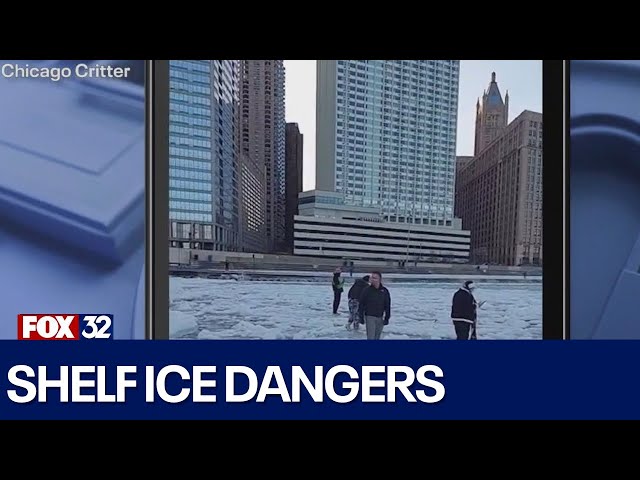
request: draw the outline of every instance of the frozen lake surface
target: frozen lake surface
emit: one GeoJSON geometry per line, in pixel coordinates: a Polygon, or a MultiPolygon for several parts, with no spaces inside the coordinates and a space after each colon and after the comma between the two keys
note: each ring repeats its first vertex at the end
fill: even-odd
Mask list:
{"type": "MultiPolygon", "coordinates": [[[[347,278],[339,315],[333,315],[331,310],[332,296],[330,285],[315,282],[299,281],[244,281],[195,278],[190,279],[171,277],[170,282],[170,322],[172,338],[195,339],[365,339],[364,329],[354,332],[344,328],[348,318],[346,294],[352,282],[347,278]]],[[[450,314],[452,296],[460,285],[459,281],[416,282],[404,283],[398,278],[387,284],[392,297],[392,315],[390,323],[384,330],[383,339],[453,339],[454,335],[450,314]]],[[[542,339],[542,284],[538,282],[511,282],[483,280],[477,283],[476,298],[487,302],[479,312],[478,327],[478,339],[542,339]]]]}

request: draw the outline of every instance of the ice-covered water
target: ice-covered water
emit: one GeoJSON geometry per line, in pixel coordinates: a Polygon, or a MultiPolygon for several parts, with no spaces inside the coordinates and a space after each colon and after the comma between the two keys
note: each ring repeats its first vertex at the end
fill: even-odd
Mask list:
{"type": "MultiPolygon", "coordinates": [[[[364,328],[357,332],[348,331],[345,327],[348,317],[346,293],[350,285],[348,279],[338,315],[334,316],[331,311],[332,293],[330,286],[323,283],[299,281],[242,281],[195,278],[191,279],[172,277],[170,281],[170,326],[172,338],[201,339],[365,339],[364,328]]],[[[457,281],[405,283],[396,280],[388,285],[392,298],[392,317],[383,334],[383,339],[450,339],[455,337],[450,319],[451,298],[459,286],[457,281]]],[[[523,283],[493,282],[486,280],[477,284],[476,299],[487,302],[478,313],[478,339],[542,339],[542,283],[523,283]]]]}

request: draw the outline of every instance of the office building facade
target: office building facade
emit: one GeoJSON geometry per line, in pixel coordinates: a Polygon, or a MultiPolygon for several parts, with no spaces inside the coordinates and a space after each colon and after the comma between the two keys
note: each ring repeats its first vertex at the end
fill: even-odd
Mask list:
{"type": "Polygon", "coordinates": [[[343,194],[345,204],[378,210],[386,222],[454,228],[454,197],[459,70],[459,60],[340,60],[328,61],[320,60],[317,67],[316,188],[323,191],[334,191],[343,194]]]}
{"type": "Polygon", "coordinates": [[[264,252],[266,247],[265,237],[266,233],[266,176],[264,164],[244,153],[240,153],[239,181],[240,185],[240,199],[241,239],[242,251],[255,253],[264,252]]]}
{"type": "Polygon", "coordinates": [[[235,251],[241,249],[241,237],[239,215],[239,199],[237,140],[236,128],[238,99],[238,62],[231,60],[170,60],[169,188],[170,246],[182,248],[235,251]]]}
{"type": "Polygon", "coordinates": [[[240,153],[254,164],[264,166],[264,222],[264,251],[273,252],[284,249],[285,227],[285,188],[286,184],[285,171],[285,75],[284,62],[280,60],[240,60],[240,124],[239,141],[240,153]]]}
{"type": "Polygon", "coordinates": [[[471,260],[476,263],[493,263],[505,265],[542,265],[543,254],[542,241],[542,201],[543,129],[542,114],[525,110],[506,127],[503,132],[458,171],[456,190],[456,214],[462,218],[463,228],[471,231],[471,260]]]}
{"type": "Polygon", "coordinates": [[[315,191],[304,192],[300,195],[299,214],[294,217],[294,255],[332,258],[344,260],[358,260],[381,261],[419,265],[425,263],[467,263],[469,259],[470,243],[470,232],[457,228],[385,221],[378,209],[344,204],[342,193],[315,191]]]}
{"type": "Polygon", "coordinates": [[[298,213],[298,196],[303,190],[303,136],[300,131],[297,123],[286,123],[286,144],[285,148],[286,168],[286,180],[285,184],[286,196],[285,223],[285,241],[286,249],[289,253],[293,251],[294,235],[294,218],[298,213]]]}

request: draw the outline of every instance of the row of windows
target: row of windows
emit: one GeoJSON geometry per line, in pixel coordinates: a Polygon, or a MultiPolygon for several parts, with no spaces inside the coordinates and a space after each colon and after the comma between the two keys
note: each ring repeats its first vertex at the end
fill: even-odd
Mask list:
{"type": "Polygon", "coordinates": [[[441,120],[443,123],[450,119],[452,127],[457,116],[455,113],[451,114],[448,107],[455,105],[455,98],[451,98],[451,102],[432,102],[428,101],[412,102],[384,102],[384,103],[372,101],[366,102],[365,97],[357,98],[365,103],[359,103],[356,101],[345,102],[340,96],[337,100],[337,112],[342,113],[347,112],[351,115],[355,115],[359,122],[363,122],[365,118],[371,121],[380,117],[390,117],[397,121],[407,118],[412,119],[417,118],[421,123],[429,122],[434,118],[441,120]],[[443,107],[447,107],[447,113],[443,107]]]}
{"type": "Polygon", "coordinates": [[[424,70],[428,68],[439,67],[450,69],[457,69],[459,65],[459,60],[337,60],[338,66],[343,68],[347,67],[363,71],[376,66],[383,67],[388,70],[391,69],[414,69],[424,70]]]}
{"type": "Polygon", "coordinates": [[[170,133],[176,133],[184,135],[188,135],[196,137],[205,138],[211,138],[211,131],[204,129],[191,126],[187,126],[177,125],[174,123],[170,123],[169,129],[170,133]]]}
{"type": "MultiPolygon", "coordinates": [[[[401,211],[408,215],[413,214],[426,215],[426,216],[435,214],[435,212],[442,212],[450,213],[453,211],[454,203],[452,199],[439,199],[435,198],[425,198],[423,205],[415,203],[415,198],[406,198],[391,202],[380,202],[377,206],[381,208],[383,212],[388,213],[397,212],[401,211]]],[[[345,203],[354,206],[363,206],[374,205],[370,202],[363,201],[362,197],[355,197],[345,194],[345,203]]]]}
{"type": "Polygon", "coordinates": [[[404,186],[393,191],[405,191],[412,187],[412,190],[424,191],[431,187],[431,190],[444,190],[447,188],[452,189],[454,183],[452,174],[447,175],[432,175],[428,177],[419,178],[415,179],[413,186],[406,181],[406,176],[400,175],[394,175],[383,177],[343,175],[336,178],[336,183],[345,184],[359,186],[369,185],[369,184],[378,186],[387,185],[394,183],[400,183],[404,186]]]}
{"type": "Polygon", "coordinates": [[[210,150],[202,150],[191,148],[183,148],[171,146],[169,150],[170,156],[177,156],[186,157],[194,159],[210,160],[212,158],[210,150]]]}
{"type": "Polygon", "coordinates": [[[315,203],[322,204],[341,205],[344,203],[342,198],[340,197],[313,196],[309,196],[311,197],[306,197],[299,200],[299,204],[301,205],[315,203]]]}
{"type": "Polygon", "coordinates": [[[191,179],[196,180],[211,181],[212,177],[210,172],[196,171],[183,170],[175,168],[170,168],[169,173],[170,177],[175,178],[191,179]]]}
{"type": "MultiPolygon", "coordinates": [[[[196,105],[211,106],[211,100],[209,96],[204,96],[189,94],[179,93],[171,90],[170,95],[170,100],[178,102],[182,102],[189,103],[196,105]]],[[[171,104],[175,107],[176,102],[171,104]]]]}
{"type": "MultiPolygon", "coordinates": [[[[408,120],[399,122],[389,122],[385,120],[363,121],[359,123],[355,121],[354,117],[348,116],[347,131],[355,130],[364,131],[378,135],[390,135],[399,136],[416,135],[418,140],[425,136],[430,137],[439,134],[449,135],[454,136],[456,132],[455,123],[442,121],[438,123],[422,122],[419,123],[408,120]]],[[[337,129],[345,127],[345,115],[338,115],[336,125],[337,129]]]]}
{"type": "Polygon", "coordinates": [[[378,82],[387,81],[384,83],[395,85],[409,83],[427,79],[436,80],[449,83],[455,81],[450,78],[458,76],[458,68],[433,68],[436,66],[426,67],[422,65],[418,65],[400,68],[396,65],[378,65],[373,65],[368,68],[360,68],[361,65],[355,66],[350,64],[348,69],[343,65],[338,65],[337,74],[350,76],[355,78],[365,79],[378,82]],[[445,74],[448,74],[445,79],[445,74]]]}
{"type": "Polygon", "coordinates": [[[175,201],[171,200],[169,203],[169,208],[173,210],[184,210],[194,212],[211,212],[212,208],[212,204],[191,202],[175,201]]]}
{"type": "MultiPolygon", "coordinates": [[[[388,221],[401,223],[418,224],[437,226],[452,226],[452,220],[450,219],[447,220],[430,218],[420,218],[404,217],[400,217],[390,216],[388,221]]],[[[451,213],[450,211],[447,213],[451,213]]]]}
{"type": "Polygon", "coordinates": [[[200,161],[181,159],[174,158],[170,158],[170,167],[184,168],[205,171],[211,172],[212,167],[211,163],[207,161],[200,161]]]}
{"type": "Polygon", "coordinates": [[[201,73],[185,71],[180,70],[176,69],[170,69],[170,80],[182,80],[187,81],[193,83],[197,83],[205,85],[209,85],[211,80],[209,75],[201,73]]]}
{"type": "Polygon", "coordinates": [[[423,203],[418,203],[420,199],[405,197],[401,199],[393,198],[388,198],[380,199],[376,194],[368,195],[363,195],[363,192],[352,192],[346,191],[344,198],[344,204],[350,206],[381,206],[385,210],[396,208],[401,208],[408,211],[422,211],[437,210],[441,211],[445,209],[448,211],[453,207],[453,200],[452,196],[435,195],[421,199],[423,203]]]}
{"type": "Polygon", "coordinates": [[[435,124],[431,119],[417,119],[413,116],[402,118],[398,121],[390,122],[385,121],[382,115],[371,117],[360,117],[352,115],[342,115],[337,115],[336,127],[345,127],[345,122],[348,129],[352,129],[377,133],[386,133],[392,130],[396,134],[401,134],[406,135],[408,129],[410,134],[417,134],[421,136],[425,134],[440,133],[455,133],[456,129],[456,122],[447,118],[439,118],[435,124]]]}
{"type": "MultiPolygon", "coordinates": [[[[412,207],[411,201],[404,201],[400,203],[389,205],[381,205],[381,211],[386,215],[402,215],[409,216],[414,215],[431,218],[436,217],[451,217],[453,210],[453,202],[440,202],[434,201],[424,204],[423,208],[417,207],[412,207]]],[[[354,202],[354,206],[359,206],[364,205],[360,202],[354,202]]]]}
{"type": "Polygon", "coordinates": [[[437,71],[433,70],[429,72],[395,72],[376,70],[373,69],[368,72],[359,72],[342,68],[337,68],[337,77],[338,81],[351,83],[357,85],[387,85],[390,90],[391,85],[395,87],[401,86],[407,88],[427,85],[434,86],[447,85],[458,82],[458,72],[437,71]]]}
{"type": "Polygon", "coordinates": [[[211,97],[211,87],[207,86],[195,84],[188,82],[176,80],[175,79],[170,82],[170,90],[177,92],[195,93],[205,95],[211,97]]]}
{"type": "Polygon", "coordinates": [[[365,88],[360,88],[356,85],[346,85],[340,82],[341,78],[338,76],[339,83],[338,84],[339,91],[338,96],[339,103],[344,103],[345,96],[349,101],[349,105],[353,105],[351,101],[362,101],[368,104],[378,104],[379,107],[411,106],[411,104],[425,105],[429,106],[441,104],[448,104],[456,101],[458,97],[455,87],[447,85],[433,87],[432,83],[428,84],[433,88],[426,88],[422,87],[418,90],[414,89],[409,90],[379,86],[369,85],[365,88]]]}
{"type": "Polygon", "coordinates": [[[352,170],[351,168],[348,172],[341,170],[339,166],[336,171],[337,178],[344,180],[351,180],[373,182],[381,180],[383,176],[385,180],[391,178],[400,178],[407,183],[407,175],[417,182],[429,182],[430,178],[432,183],[438,183],[443,179],[454,177],[452,169],[439,171],[419,168],[406,168],[401,169],[386,166],[376,171],[358,169],[352,170]]]}
{"type": "Polygon", "coordinates": [[[361,198],[384,198],[393,203],[398,200],[415,201],[422,201],[426,202],[430,199],[435,200],[440,199],[439,202],[445,201],[453,201],[454,192],[453,188],[445,189],[439,189],[435,188],[429,189],[405,189],[401,192],[397,191],[386,193],[380,193],[387,190],[385,187],[380,188],[379,186],[373,187],[351,183],[347,184],[341,183],[336,187],[337,191],[345,193],[347,196],[356,195],[361,198]]]}
{"type": "Polygon", "coordinates": [[[402,160],[386,158],[376,159],[371,161],[357,160],[362,159],[362,155],[356,155],[347,161],[339,161],[336,169],[338,174],[356,174],[368,176],[376,175],[375,170],[391,170],[402,174],[406,173],[415,175],[420,174],[424,174],[453,173],[455,168],[450,162],[427,159],[423,158],[403,158],[402,160]]]}
{"type": "MultiPolygon", "coordinates": [[[[194,147],[206,149],[211,149],[211,141],[202,139],[195,138],[187,133],[186,136],[176,135],[170,135],[169,141],[171,146],[184,147],[194,147]]],[[[174,133],[183,133],[181,132],[171,132],[174,133]]],[[[170,133],[171,131],[171,125],[170,127],[170,133]]]]}
{"type": "Polygon", "coordinates": [[[435,170],[432,171],[404,169],[401,173],[397,167],[385,166],[382,168],[375,168],[359,174],[351,172],[347,173],[339,170],[336,173],[336,181],[354,181],[377,183],[383,183],[389,180],[397,181],[399,179],[403,180],[403,183],[407,183],[407,177],[410,176],[414,182],[426,184],[423,186],[436,185],[446,185],[453,184],[454,174],[450,171],[444,171],[440,172],[435,170]]]}
{"type": "Polygon", "coordinates": [[[209,128],[211,127],[211,120],[208,118],[201,118],[193,116],[181,115],[183,114],[170,113],[170,122],[179,123],[177,122],[183,123],[187,125],[198,126],[209,128]]]}
{"type": "Polygon", "coordinates": [[[453,181],[448,188],[431,187],[422,185],[411,188],[392,188],[401,185],[400,180],[389,182],[374,185],[354,182],[336,182],[336,190],[365,197],[377,198],[379,193],[384,191],[391,190],[389,193],[384,193],[382,198],[399,198],[409,200],[416,200],[426,198],[443,198],[452,199],[454,194],[453,181]]]}
{"type": "Polygon", "coordinates": [[[454,75],[458,73],[459,68],[455,65],[447,64],[433,64],[423,63],[411,64],[391,62],[380,63],[380,61],[374,61],[375,63],[364,64],[357,61],[346,61],[350,63],[338,63],[337,73],[355,75],[360,78],[367,78],[366,74],[368,73],[370,78],[402,78],[411,79],[437,77],[446,74],[454,75]]]}
{"type": "MultiPolygon", "coordinates": [[[[352,145],[363,145],[374,151],[377,150],[403,150],[418,151],[430,149],[439,149],[451,147],[455,147],[455,141],[429,138],[424,138],[417,140],[406,140],[406,136],[402,138],[386,135],[378,142],[373,142],[374,135],[367,135],[351,132],[351,135],[345,137],[342,130],[339,129],[336,138],[337,142],[336,149],[341,150],[352,145]],[[366,139],[366,143],[362,142],[366,139]]],[[[447,135],[441,135],[442,138],[451,138],[447,135]]]]}
{"type": "MultiPolygon", "coordinates": [[[[348,142],[339,143],[336,147],[336,154],[338,158],[346,154],[341,150],[347,150],[350,152],[358,152],[365,153],[366,149],[368,155],[375,155],[376,151],[369,143],[362,140],[357,140],[349,139],[348,142]]],[[[422,153],[427,149],[421,148],[410,149],[403,145],[398,145],[398,142],[393,142],[393,144],[386,144],[384,148],[378,147],[378,156],[381,158],[387,158],[387,155],[394,155],[405,154],[408,152],[414,152],[419,159],[421,156],[416,154],[422,153]]],[[[440,157],[444,159],[450,159],[451,151],[456,145],[433,145],[427,150],[432,157],[440,157]]],[[[344,141],[340,136],[337,140],[341,142],[344,141]]]]}
{"type": "Polygon", "coordinates": [[[428,73],[404,73],[406,74],[376,71],[372,71],[367,74],[363,72],[346,71],[338,67],[337,72],[337,80],[341,83],[347,83],[353,85],[363,85],[381,88],[385,85],[385,91],[392,91],[392,86],[396,92],[398,88],[406,89],[425,88],[426,85],[433,87],[445,87],[458,84],[458,72],[439,72],[439,71],[428,73]]]}
{"type": "Polygon", "coordinates": [[[342,175],[336,177],[336,183],[343,185],[355,186],[357,188],[363,188],[368,186],[380,188],[385,188],[385,186],[398,184],[403,186],[393,191],[432,191],[440,189],[453,189],[454,181],[454,176],[450,174],[423,176],[414,176],[411,182],[407,182],[406,175],[393,175],[388,173],[384,176],[352,176],[342,175]]]}
{"type": "Polygon", "coordinates": [[[370,143],[356,140],[336,145],[336,156],[339,162],[350,163],[351,160],[358,160],[370,162],[389,162],[393,161],[403,163],[425,163],[438,162],[447,164],[451,162],[453,157],[451,149],[455,146],[443,145],[432,145],[412,147],[406,145],[391,144],[372,146],[370,143]]]}
{"type": "Polygon", "coordinates": [[[211,109],[203,106],[197,106],[189,105],[178,103],[171,103],[170,108],[171,113],[182,113],[191,116],[200,116],[211,117],[211,109]]]}
{"type": "Polygon", "coordinates": [[[359,124],[350,122],[345,125],[343,121],[337,120],[335,132],[350,138],[368,138],[370,142],[379,145],[383,145],[394,139],[405,141],[409,139],[411,144],[423,144],[428,142],[442,140],[442,143],[453,142],[455,138],[456,130],[451,127],[439,126],[425,127],[418,127],[414,124],[410,125],[406,123],[402,124],[384,123],[380,121],[380,125],[372,126],[371,123],[365,123],[359,124]]]}
{"type": "Polygon", "coordinates": [[[344,118],[345,111],[352,116],[363,118],[377,118],[382,117],[386,119],[394,120],[396,123],[406,117],[415,115],[424,122],[427,122],[426,117],[450,121],[450,126],[454,126],[454,121],[457,117],[456,111],[454,106],[439,105],[431,106],[430,104],[428,110],[426,105],[412,106],[406,105],[405,108],[396,108],[392,109],[386,108],[376,108],[372,105],[361,104],[355,103],[347,107],[338,102],[336,109],[339,118],[344,118]]]}
{"type": "Polygon", "coordinates": [[[191,190],[205,192],[211,192],[212,187],[211,182],[196,182],[185,180],[181,180],[169,178],[169,184],[170,188],[178,189],[183,190],[191,190]]]}
{"type": "Polygon", "coordinates": [[[170,211],[170,218],[174,220],[182,221],[203,222],[211,223],[213,219],[211,214],[195,213],[174,211],[170,211]]]}
{"type": "Polygon", "coordinates": [[[197,72],[208,73],[210,72],[210,61],[206,60],[170,60],[170,67],[176,67],[197,72]]]}
{"type": "Polygon", "coordinates": [[[169,192],[169,198],[172,199],[188,200],[197,201],[207,202],[212,203],[212,197],[211,193],[195,192],[170,189],[169,192]]]}

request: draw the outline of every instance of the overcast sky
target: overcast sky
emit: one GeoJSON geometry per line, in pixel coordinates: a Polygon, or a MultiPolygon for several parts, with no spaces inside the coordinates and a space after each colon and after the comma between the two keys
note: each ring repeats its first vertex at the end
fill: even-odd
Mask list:
{"type": "MultiPolygon", "coordinates": [[[[457,155],[469,155],[473,154],[475,111],[476,101],[490,82],[491,72],[495,71],[498,85],[503,96],[508,89],[510,98],[509,122],[525,109],[542,112],[542,60],[462,60],[460,67],[460,79],[457,148],[457,155]]],[[[304,138],[304,190],[314,189],[315,183],[315,120],[316,60],[285,60],[286,76],[286,121],[298,123],[304,138]]]]}

